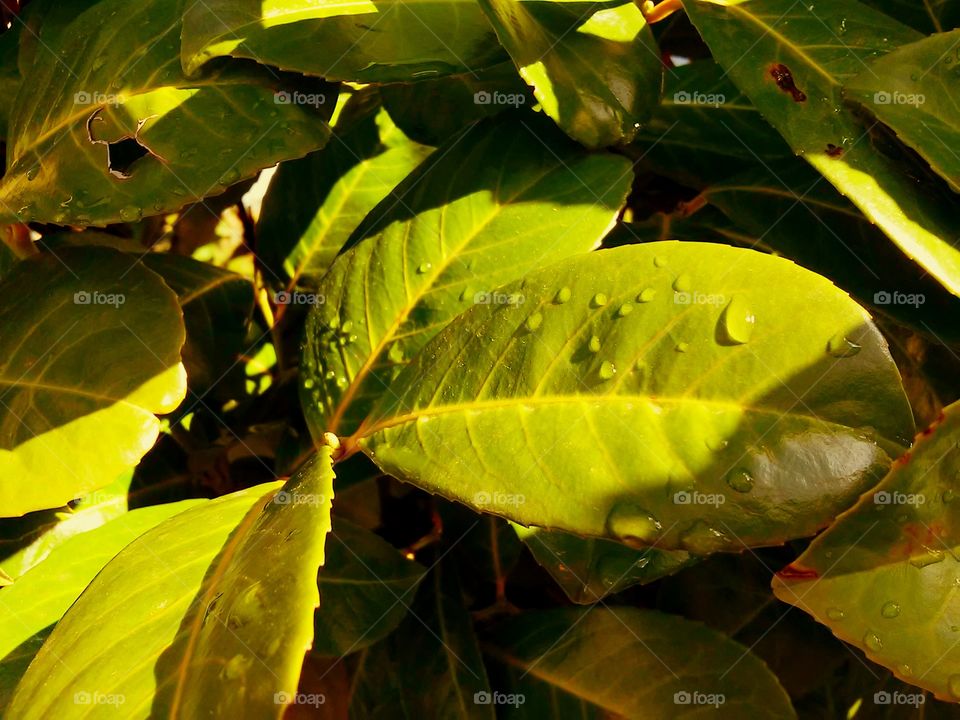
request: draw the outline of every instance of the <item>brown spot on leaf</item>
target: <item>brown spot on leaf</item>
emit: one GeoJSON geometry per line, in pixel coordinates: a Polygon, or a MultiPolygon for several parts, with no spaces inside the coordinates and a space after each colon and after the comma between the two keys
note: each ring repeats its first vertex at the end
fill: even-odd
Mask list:
{"type": "Polygon", "coordinates": [[[784,580],[794,580],[815,579],[819,579],[819,573],[812,569],[804,568],[792,563],[776,573],[778,577],[784,580]]]}
{"type": "Polygon", "coordinates": [[[770,74],[780,89],[785,92],[789,93],[795,102],[806,102],[807,96],[797,86],[790,70],[786,65],[777,63],[770,68],[770,74]]]}
{"type": "Polygon", "coordinates": [[[843,148],[832,143],[829,143],[826,148],[827,155],[834,158],[838,158],[842,156],[844,152],[843,148]]]}

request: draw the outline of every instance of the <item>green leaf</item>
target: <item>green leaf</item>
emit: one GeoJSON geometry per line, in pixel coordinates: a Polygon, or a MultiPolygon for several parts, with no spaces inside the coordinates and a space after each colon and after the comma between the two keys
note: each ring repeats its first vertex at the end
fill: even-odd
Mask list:
{"type": "Polygon", "coordinates": [[[955,51],[960,43],[960,29],[945,33],[941,33],[901,47],[871,62],[863,72],[845,83],[845,97],[859,102],[872,114],[895,131],[900,140],[916,150],[938,174],[947,180],[955,192],[960,190],[960,126],[954,101],[960,91],[960,78],[956,71],[960,55],[955,51]]]}
{"type": "Polygon", "coordinates": [[[957,645],[958,611],[955,563],[960,542],[960,514],[955,497],[960,470],[960,403],[948,407],[939,422],[920,435],[913,449],[897,461],[886,478],[816,539],[795,563],[779,573],[772,584],[777,597],[810,613],[841,639],[864,650],[870,659],[892,670],[898,678],[933,692],[940,699],[960,702],[960,649],[957,645]]]}
{"type": "Polygon", "coordinates": [[[331,100],[320,106],[278,101],[277,91],[290,79],[245,66],[223,66],[188,81],[179,65],[182,0],[146,0],[132,14],[124,0],[104,0],[60,23],[43,22],[34,61],[14,102],[8,142],[8,169],[0,184],[0,205],[9,219],[76,225],[100,225],[170,211],[213,194],[281,160],[298,157],[323,145],[330,133],[325,121],[334,107],[335,90],[323,84],[305,89],[306,96],[331,100]]]}
{"type": "MultiPolygon", "coordinates": [[[[721,210],[742,229],[738,233],[719,228],[728,241],[782,255],[831,279],[860,302],[907,325],[946,341],[960,341],[960,328],[955,319],[960,311],[960,299],[945,290],[920,267],[904,256],[884,238],[882,232],[810,167],[795,159],[752,169],[712,185],[703,191],[702,198],[721,210]]],[[[686,221],[695,223],[703,211],[699,211],[686,221]]]]}
{"type": "Polygon", "coordinates": [[[185,374],[179,355],[184,339],[183,323],[176,297],[157,275],[137,263],[135,258],[109,249],[92,248],[63,248],[57,256],[43,255],[18,263],[0,285],[0,346],[6,348],[0,370],[0,516],[17,516],[33,510],[57,507],[113,481],[123,470],[135,466],[160,433],[157,415],[173,411],[186,394],[185,374]]]}
{"type": "Polygon", "coordinates": [[[356,226],[381,201],[430,153],[431,149],[408,139],[376,103],[376,95],[367,93],[356,97],[348,103],[329,143],[324,149],[305,158],[282,164],[274,176],[265,197],[257,231],[261,246],[258,254],[272,274],[289,289],[296,287],[315,288],[356,226]]]}
{"type": "Polygon", "coordinates": [[[350,716],[370,720],[417,720],[428,718],[494,720],[494,710],[491,705],[479,704],[475,701],[478,694],[490,692],[488,680],[469,614],[464,607],[454,568],[441,566],[433,571],[421,587],[407,617],[396,631],[381,642],[368,648],[360,655],[354,677],[350,709],[350,716]]]}
{"type": "Polygon", "coordinates": [[[123,473],[112,483],[106,487],[88,494],[60,509],[40,511],[17,518],[5,520],[0,526],[0,569],[12,578],[17,578],[42,561],[55,549],[74,536],[97,528],[128,511],[128,494],[133,477],[132,469],[123,473]]]}
{"type": "MultiPolygon", "coordinates": [[[[509,685],[495,689],[504,693],[520,693],[542,699],[544,684],[558,697],[579,699],[590,709],[630,718],[680,718],[709,716],[723,718],[796,718],[788,697],[773,674],[748,649],[699,623],[653,611],[630,608],[557,609],[527,613],[498,625],[483,643],[483,651],[510,668],[509,685]]],[[[524,703],[511,715],[523,718],[547,718],[545,697],[540,706],[524,703]]]]}
{"type": "Polygon", "coordinates": [[[461,131],[472,122],[520,107],[533,107],[536,101],[511,62],[504,62],[482,71],[465,73],[412,83],[386,85],[379,88],[379,93],[391,118],[406,135],[419,142],[435,146],[442,144],[461,131]]]}
{"type": "Polygon", "coordinates": [[[636,584],[645,584],[671,574],[699,560],[684,551],[670,552],[654,548],[636,549],[617,542],[594,538],[583,538],[560,532],[548,532],[538,528],[526,528],[515,526],[517,532],[531,551],[538,563],[544,567],[557,582],[571,601],[580,604],[592,604],[636,584]]]}
{"type": "Polygon", "coordinates": [[[315,307],[308,318],[302,367],[304,410],[316,438],[325,430],[345,435],[355,430],[400,368],[453,317],[473,304],[511,300],[489,294],[494,288],[538,266],[596,246],[613,223],[631,183],[630,162],[609,154],[590,155],[568,140],[547,121],[518,115],[506,115],[472,126],[434,154],[398,187],[394,195],[373,211],[351,240],[352,249],[338,257],[318,289],[326,302],[315,307]]]}
{"type": "Polygon", "coordinates": [[[134,510],[99,527],[69,538],[53,549],[45,559],[0,592],[0,709],[7,705],[19,680],[55,625],[105,565],[128,544],[158,524],[202,501],[187,500],[180,502],[134,510]]]}
{"type": "Polygon", "coordinates": [[[840,0],[812,5],[785,0],[749,0],[727,5],[713,0],[691,0],[685,4],[687,13],[731,78],[782,134],[797,154],[801,155],[845,195],[909,257],[914,259],[950,291],[960,295],[960,219],[934,188],[921,187],[903,168],[881,153],[853,113],[845,108],[841,86],[861,73],[870,59],[921,38],[917,32],[852,0],[840,0]]]}
{"type": "Polygon", "coordinates": [[[188,6],[184,18],[183,65],[191,75],[211,58],[224,57],[245,58],[284,69],[331,79],[371,83],[405,82],[483,68],[505,59],[492,29],[473,0],[438,0],[434,2],[403,2],[398,0],[349,2],[339,0],[279,0],[264,3],[260,0],[210,0],[188,6]]]}
{"type": "Polygon", "coordinates": [[[866,4],[873,7],[905,23],[926,34],[935,32],[939,33],[960,26],[960,3],[954,0],[891,0],[860,0],[866,4]]]}
{"type": "MultiPolygon", "coordinates": [[[[160,275],[177,295],[183,312],[186,331],[186,341],[182,351],[183,361],[191,388],[199,396],[214,387],[222,391],[225,379],[231,370],[242,370],[237,364],[238,356],[247,349],[246,332],[254,302],[254,292],[252,283],[242,276],[191,258],[169,254],[149,253],[143,257],[144,264],[160,275]]],[[[242,382],[238,371],[236,380],[242,382]]]]}
{"type": "Polygon", "coordinates": [[[699,243],[659,242],[589,253],[557,263],[498,291],[525,297],[522,305],[479,305],[460,316],[435,338],[400,375],[356,434],[360,446],[389,474],[471,506],[525,524],[699,554],[775,543],[816,532],[884,473],[892,453],[912,435],[912,414],[883,338],[864,311],[828,281],[779,258],[737,248],[699,243]]]}
{"type": "Polygon", "coordinates": [[[637,6],[631,2],[594,8],[598,3],[578,2],[516,2],[512,0],[480,0],[500,39],[545,112],[570,136],[589,147],[600,147],[629,142],[658,99],[662,72],[662,62],[651,32],[637,6]]]}
{"type": "Polygon", "coordinates": [[[21,30],[21,25],[15,24],[0,35],[0,96],[8,100],[0,113],[0,139],[6,140],[7,134],[8,113],[13,104],[8,101],[15,96],[19,88],[21,81],[17,60],[21,30]]]}
{"type": "Polygon", "coordinates": [[[742,166],[793,155],[792,150],[739,89],[734,85],[720,67],[710,59],[671,69],[665,76],[665,87],[661,101],[636,135],[633,147],[642,163],[669,177],[674,177],[694,188],[706,185],[711,178],[726,178],[742,166]]]}
{"type": "Polygon", "coordinates": [[[389,544],[373,533],[337,517],[326,545],[326,561],[319,577],[321,608],[316,615],[314,652],[333,657],[340,657],[362,649],[380,640],[394,630],[402,620],[426,571],[421,565],[406,558],[389,544]]]}
{"type": "Polygon", "coordinates": [[[313,612],[319,601],[315,575],[323,560],[324,537],[329,529],[333,474],[330,447],[326,447],[278,492],[278,484],[261,485],[214,500],[175,516],[130,544],[105,567],[55,628],[19,684],[5,718],[85,717],[90,709],[83,699],[109,709],[115,702],[127,717],[192,715],[279,718],[296,688],[304,655],[312,636],[313,612]]]}

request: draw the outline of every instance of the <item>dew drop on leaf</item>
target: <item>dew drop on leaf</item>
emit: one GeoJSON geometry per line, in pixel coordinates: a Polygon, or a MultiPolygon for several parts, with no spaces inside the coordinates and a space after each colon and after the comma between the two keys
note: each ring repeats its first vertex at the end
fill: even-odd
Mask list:
{"type": "Polygon", "coordinates": [[[944,552],[939,550],[928,550],[925,554],[911,558],[910,563],[917,568],[923,568],[942,562],[945,558],[944,552]]]}
{"type": "Polygon", "coordinates": [[[861,350],[861,346],[851,341],[844,333],[840,332],[833,336],[829,341],[827,347],[827,352],[832,356],[838,358],[846,358],[854,356],[861,350]]]}
{"type": "Polygon", "coordinates": [[[417,272],[420,274],[424,274],[430,271],[432,267],[432,263],[426,262],[420,264],[417,268],[417,272]]]}
{"type": "Polygon", "coordinates": [[[755,316],[745,300],[740,296],[734,296],[721,315],[720,322],[721,337],[727,342],[737,344],[744,344],[750,341],[755,325],[755,316]]]}
{"type": "Polygon", "coordinates": [[[883,618],[892,619],[898,617],[900,613],[900,604],[891,601],[886,603],[885,603],[881,609],[881,614],[883,618]]]}
{"type": "Polygon", "coordinates": [[[532,332],[536,331],[542,324],[543,318],[542,313],[536,312],[527,317],[525,324],[526,331],[532,332]]]}
{"type": "Polygon", "coordinates": [[[630,314],[633,310],[633,305],[629,303],[623,303],[618,309],[617,313],[617,317],[625,317],[630,314]]]}
{"type": "Polygon", "coordinates": [[[219,178],[218,183],[222,186],[228,186],[237,182],[240,177],[240,171],[236,168],[230,168],[219,178]]]}
{"type": "Polygon", "coordinates": [[[682,353],[686,353],[689,349],[689,343],[685,342],[679,342],[675,347],[676,352],[682,353]]]}
{"type": "Polygon", "coordinates": [[[845,616],[845,612],[841,609],[836,607],[832,607],[827,609],[827,617],[831,620],[837,621],[842,620],[845,616]]]}
{"type": "Polygon", "coordinates": [[[592,336],[589,341],[588,345],[588,349],[593,353],[598,353],[601,348],[601,342],[598,336],[592,336]]]}
{"type": "Polygon", "coordinates": [[[689,292],[692,286],[692,282],[690,276],[687,274],[680,274],[675,280],[672,286],[675,291],[680,292],[689,292]]]}
{"type": "Polygon", "coordinates": [[[865,646],[870,650],[874,652],[879,652],[883,646],[881,639],[874,633],[868,632],[863,639],[865,646]]]}
{"type": "Polygon", "coordinates": [[[613,378],[616,372],[614,364],[608,361],[603,361],[599,369],[599,377],[604,380],[608,380],[613,378]]]}
{"type": "Polygon", "coordinates": [[[960,699],[960,674],[952,674],[948,679],[948,689],[951,695],[955,698],[960,699]]]}
{"type": "Polygon", "coordinates": [[[142,209],[136,206],[130,205],[131,206],[126,206],[121,209],[119,214],[121,219],[126,222],[132,222],[139,221],[142,216],[142,209]]]}
{"type": "Polygon", "coordinates": [[[37,176],[40,169],[39,165],[34,165],[27,171],[26,176],[27,180],[30,181],[34,180],[37,176]]]}
{"type": "Polygon", "coordinates": [[[654,265],[659,268],[665,267],[668,263],[668,259],[663,256],[654,256],[654,265]]]}
{"type": "Polygon", "coordinates": [[[562,304],[570,300],[572,293],[569,287],[563,287],[556,292],[554,299],[555,303],[562,304]]]}
{"type": "Polygon", "coordinates": [[[602,307],[606,305],[608,301],[607,296],[603,293],[597,293],[592,297],[591,305],[596,308],[602,307]]]}
{"type": "Polygon", "coordinates": [[[736,468],[728,473],[726,477],[726,483],[735,491],[741,493],[748,493],[753,489],[754,479],[744,468],[736,468]]]}
{"type": "Polygon", "coordinates": [[[710,554],[722,549],[727,543],[727,538],[724,533],[708,525],[703,520],[698,520],[680,536],[680,544],[684,549],[696,554],[710,554]]]}
{"type": "Polygon", "coordinates": [[[637,302],[646,303],[651,302],[657,292],[652,288],[646,288],[637,295],[636,298],[637,302]]]}
{"type": "Polygon", "coordinates": [[[621,502],[614,505],[606,520],[606,528],[609,534],[626,544],[637,546],[642,546],[654,541],[659,536],[662,526],[658,519],[642,507],[630,502],[621,502]]]}

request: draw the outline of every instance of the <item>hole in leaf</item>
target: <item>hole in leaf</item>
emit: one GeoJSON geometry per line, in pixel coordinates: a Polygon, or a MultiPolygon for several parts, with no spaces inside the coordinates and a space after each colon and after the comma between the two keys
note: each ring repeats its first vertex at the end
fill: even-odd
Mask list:
{"type": "Polygon", "coordinates": [[[111,174],[124,178],[130,177],[131,166],[138,160],[148,154],[149,150],[134,138],[125,138],[116,142],[108,143],[108,168],[111,174]]]}

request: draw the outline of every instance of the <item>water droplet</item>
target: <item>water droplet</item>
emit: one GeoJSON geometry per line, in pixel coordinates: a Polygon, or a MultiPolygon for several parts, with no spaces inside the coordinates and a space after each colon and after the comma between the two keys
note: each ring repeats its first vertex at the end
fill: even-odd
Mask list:
{"type": "Polygon", "coordinates": [[[898,617],[900,614],[901,609],[898,603],[890,601],[890,602],[885,603],[881,609],[881,614],[883,618],[892,619],[898,617]]]}
{"type": "Polygon", "coordinates": [[[621,318],[625,317],[631,313],[632,313],[634,308],[632,304],[628,303],[623,303],[618,309],[616,315],[621,318]]]}
{"type": "Polygon", "coordinates": [[[651,513],[635,504],[628,502],[621,502],[614,505],[606,520],[606,529],[609,534],[625,544],[637,546],[642,546],[656,540],[663,526],[651,513]]]}
{"type": "Polygon", "coordinates": [[[915,567],[920,569],[942,562],[945,558],[944,552],[939,550],[929,550],[923,555],[911,558],[910,563],[915,567]]]}
{"type": "Polygon", "coordinates": [[[589,341],[588,348],[592,353],[596,353],[600,351],[601,347],[601,342],[598,336],[592,336],[589,341]]]}
{"type": "Polygon", "coordinates": [[[841,609],[836,607],[832,607],[827,609],[827,617],[831,620],[837,621],[842,620],[845,616],[845,612],[841,609]]]}
{"type": "Polygon", "coordinates": [[[536,312],[527,317],[525,324],[527,331],[532,332],[536,331],[542,324],[543,318],[542,313],[536,312]]]}
{"type": "Polygon", "coordinates": [[[689,528],[683,534],[680,538],[680,543],[683,548],[693,553],[706,555],[724,549],[728,543],[726,535],[720,531],[707,525],[704,521],[698,520],[689,528]]]}
{"type": "Polygon", "coordinates": [[[224,668],[224,673],[225,677],[232,680],[236,680],[244,676],[249,668],[252,664],[252,658],[237,654],[229,661],[224,668]]]}
{"type": "Polygon", "coordinates": [[[315,385],[315,381],[311,378],[306,378],[303,384],[305,389],[312,389],[315,385]]]}
{"type": "Polygon", "coordinates": [[[341,324],[340,331],[343,334],[349,334],[352,329],[354,325],[353,321],[348,319],[341,324]]]}
{"type": "Polygon", "coordinates": [[[564,287],[557,291],[554,298],[554,302],[558,304],[562,304],[571,299],[572,293],[571,289],[568,287],[564,287]]]}
{"type": "Polygon", "coordinates": [[[39,165],[35,165],[28,169],[26,175],[27,181],[31,181],[35,179],[39,173],[40,167],[39,165]]]}
{"type": "Polygon", "coordinates": [[[126,206],[121,209],[119,214],[121,219],[126,222],[132,222],[139,221],[142,216],[142,209],[136,206],[130,205],[131,206],[126,206]]]}
{"type": "Polygon", "coordinates": [[[424,274],[428,272],[432,269],[432,263],[426,262],[420,264],[417,268],[417,272],[420,274],[424,274]]]}
{"type": "Polygon", "coordinates": [[[755,326],[755,317],[745,300],[740,296],[734,296],[721,315],[721,336],[728,342],[738,344],[745,344],[750,340],[755,326]]]}
{"type": "Polygon", "coordinates": [[[465,287],[462,291],[459,296],[459,301],[466,301],[472,298],[473,294],[469,287],[465,287]]]}
{"type": "Polygon", "coordinates": [[[591,301],[591,305],[596,308],[602,307],[607,304],[608,300],[607,296],[603,293],[598,293],[593,296],[591,301]]]}
{"type": "Polygon", "coordinates": [[[868,649],[874,652],[879,652],[883,646],[881,639],[876,634],[867,632],[862,640],[868,649]]]}
{"type": "Polygon", "coordinates": [[[33,216],[31,207],[27,205],[20,208],[17,213],[18,219],[25,223],[29,222],[33,216]]]}
{"type": "Polygon", "coordinates": [[[753,489],[754,479],[750,473],[745,469],[741,468],[737,468],[729,472],[726,477],[726,483],[735,491],[741,493],[749,493],[753,489]]]}
{"type": "Polygon", "coordinates": [[[598,372],[600,378],[604,380],[608,380],[613,378],[616,372],[614,364],[608,361],[603,361],[598,372]]]}
{"type": "Polygon", "coordinates": [[[942,502],[946,503],[950,503],[955,499],[956,495],[953,490],[948,489],[942,493],[941,498],[942,502]]]}
{"type": "Polygon", "coordinates": [[[237,182],[240,177],[240,171],[236,168],[230,168],[219,178],[218,183],[222,186],[228,186],[237,182]]]}
{"type": "Polygon", "coordinates": [[[403,349],[400,342],[394,342],[390,347],[388,351],[388,358],[391,362],[400,363],[404,361],[404,356],[403,349]]]}
{"type": "Polygon", "coordinates": [[[665,267],[668,263],[668,259],[664,256],[654,256],[654,265],[659,268],[665,267]]]}
{"type": "Polygon", "coordinates": [[[827,352],[832,356],[838,358],[846,358],[854,356],[861,350],[861,346],[851,341],[844,333],[840,332],[833,336],[829,341],[827,347],[827,352]]]}
{"type": "Polygon", "coordinates": [[[899,675],[904,678],[912,677],[913,673],[911,666],[905,664],[901,664],[898,668],[899,675]]]}
{"type": "Polygon", "coordinates": [[[728,440],[721,438],[710,438],[705,441],[706,446],[712,451],[717,452],[721,451],[727,448],[729,444],[728,440]]]}
{"type": "Polygon", "coordinates": [[[679,342],[675,347],[676,352],[682,353],[686,353],[689,349],[689,343],[685,342],[679,342]]]}
{"type": "Polygon", "coordinates": [[[672,286],[675,291],[680,292],[690,292],[692,285],[691,277],[687,274],[682,274],[676,278],[672,286]]]}
{"type": "Polygon", "coordinates": [[[948,689],[951,695],[955,698],[960,699],[960,674],[954,674],[948,677],[948,689]]]}
{"type": "Polygon", "coordinates": [[[332,370],[328,370],[325,374],[324,376],[326,380],[331,381],[335,379],[336,377],[336,373],[332,370]]]}
{"type": "Polygon", "coordinates": [[[651,302],[655,295],[656,295],[656,291],[652,288],[646,288],[637,295],[636,298],[637,302],[646,303],[651,302]]]}

